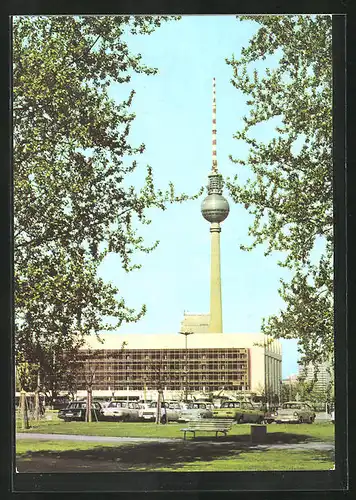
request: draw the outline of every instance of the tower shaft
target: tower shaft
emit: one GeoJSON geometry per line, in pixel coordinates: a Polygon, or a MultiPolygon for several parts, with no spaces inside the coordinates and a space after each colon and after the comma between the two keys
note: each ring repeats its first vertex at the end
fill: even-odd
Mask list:
{"type": "Polygon", "coordinates": [[[204,218],[210,222],[211,244],[211,265],[210,288],[210,313],[209,332],[214,333],[223,333],[222,314],[221,270],[220,257],[220,234],[221,230],[220,223],[224,221],[229,213],[229,205],[227,200],[222,196],[223,186],[223,182],[222,177],[218,171],[216,144],[216,86],[214,77],[213,83],[212,122],[212,168],[209,176],[208,195],[203,201],[201,207],[201,212],[204,218]]]}
{"type": "Polygon", "coordinates": [[[211,223],[210,231],[211,233],[211,266],[210,289],[210,315],[209,332],[214,333],[223,333],[222,314],[222,303],[221,280],[220,250],[220,234],[221,230],[220,225],[217,221],[216,223],[211,223]]]}

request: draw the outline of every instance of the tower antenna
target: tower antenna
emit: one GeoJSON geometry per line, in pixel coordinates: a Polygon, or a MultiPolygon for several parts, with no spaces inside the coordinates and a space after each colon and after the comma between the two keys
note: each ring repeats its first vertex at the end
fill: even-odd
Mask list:
{"type": "Polygon", "coordinates": [[[212,170],[213,174],[218,172],[217,157],[217,153],[216,146],[217,142],[216,117],[216,81],[214,76],[213,81],[213,86],[212,107],[212,170]]]}

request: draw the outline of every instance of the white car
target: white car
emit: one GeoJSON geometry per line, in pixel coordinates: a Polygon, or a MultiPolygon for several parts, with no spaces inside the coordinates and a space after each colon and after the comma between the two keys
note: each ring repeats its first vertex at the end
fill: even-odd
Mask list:
{"type": "Polygon", "coordinates": [[[108,407],[111,401],[100,401],[101,407],[104,408],[108,407]]]}
{"type": "MultiPolygon", "coordinates": [[[[180,403],[174,403],[164,402],[161,407],[165,406],[165,412],[162,407],[161,414],[161,422],[164,423],[166,422],[165,413],[167,414],[168,422],[173,421],[178,421],[179,418],[182,411],[182,407],[180,403]]],[[[142,416],[143,420],[155,421],[156,417],[157,409],[157,402],[152,402],[148,408],[142,410],[142,416]]]]}
{"type": "Polygon", "coordinates": [[[276,423],[313,423],[316,415],[312,407],[308,403],[304,402],[291,401],[282,404],[280,408],[275,412],[270,414],[273,418],[276,423]]]}
{"type": "Polygon", "coordinates": [[[107,407],[103,408],[103,413],[105,417],[110,417],[115,420],[128,420],[130,415],[129,406],[130,402],[129,404],[127,401],[111,401],[107,407]]]}
{"type": "Polygon", "coordinates": [[[213,414],[214,405],[209,402],[193,402],[189,403],[187,408],[182,410],[181,414],[178,420],[180,422],[187,422],[192,420],[196,420],[202,418],[212,418],[213,414]]]}

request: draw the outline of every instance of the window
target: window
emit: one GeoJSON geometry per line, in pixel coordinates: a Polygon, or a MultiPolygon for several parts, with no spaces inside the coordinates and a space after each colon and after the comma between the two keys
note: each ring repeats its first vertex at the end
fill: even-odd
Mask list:
{"type": "Polygon", "coordinates": [[[301,409],[301,405],[296,403],[286,403],[282,405],[282,409],[301,409]]]}

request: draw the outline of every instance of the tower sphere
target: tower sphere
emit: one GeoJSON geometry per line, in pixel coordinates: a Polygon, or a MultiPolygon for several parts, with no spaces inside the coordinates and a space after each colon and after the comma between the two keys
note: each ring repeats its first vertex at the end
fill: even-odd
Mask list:
{"type": "Polygon", "coordinates": [[[208,195],[203,201],[201,207],[201,212],[204,218],[208,221],[212,223],[220,222],[224,221],[227,217],[229,213],[229,204],[227,200],[220,194],[213,193],[208,195]]]}

